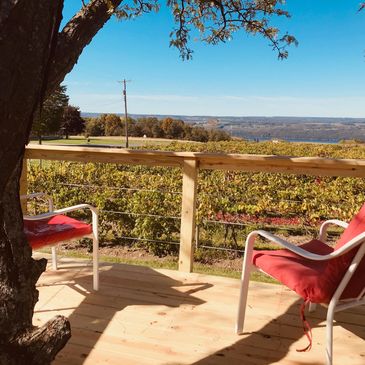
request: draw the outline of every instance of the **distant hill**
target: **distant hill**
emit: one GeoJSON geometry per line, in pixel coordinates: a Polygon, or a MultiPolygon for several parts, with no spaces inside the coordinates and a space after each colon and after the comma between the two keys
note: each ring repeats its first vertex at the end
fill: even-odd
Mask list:
{"type": "MultiPolygon", "coordinates": [[[[155,117],[159,119],[163,119],[169,117],[176,119],[180,119],[187,123],[199,125],[208,128],[215,128],[222,129],[234,136],[249,139],[267,140],[268,139],[280,139],[292,141],[302,141],[335,142],[342,140],[349,140],[353,139],[365,141],[365,118],[343,118],[321,117],[298,117],[276,116],[272,117],[248,116],[239,117],[227,116],[222,117],[214,116],[193,116],[179,115],[129,114],[132,118],[136,119],[144,117],[155,117]]],[[[97,117],[102,113],[82,113],[82,117],[97,117]]],[[[117,114],[122,116],[125,114],[117,114]]]]}
{"type": "MultiPolygon", "coordinates": [[[[163,119],[169,117],[183,120],[187,122],[199,124],[205,123],[211,120],[216,120],[223,124],[233,124],[257,122],[266,123],[280,123],[284,122],[289,123],[365,123],[365,118],[349,118],[343,117],[339,118],[329,117],[301,117],[279,116],[268,117],[266,116],[244,116],[240,117],[232,116],[197,116],[175,115],[144,114],[129,114],[129,116],[135,119],[150,117],[155,117],[159,119],[163,119]]],[[[104,113],[95,113],[81,112],[82,117],[97,117],[104,113]]],[[[124,116],[124,113],[116,113],[117,115],[124,116]]]]}

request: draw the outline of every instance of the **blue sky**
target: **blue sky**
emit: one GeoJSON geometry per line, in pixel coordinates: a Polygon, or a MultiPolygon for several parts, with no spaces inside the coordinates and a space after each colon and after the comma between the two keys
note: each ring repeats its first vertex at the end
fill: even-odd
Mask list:
{"type": "MultiPolygon", "coordinates": [[[[173,26],[172,17],[163,2],[159,13],[145,15],[132,21],[109,21],[84,51],[73,70],[64,81],[72,104],[79,106],[83,112],[101,112],[106,113],[123,112],[122,87],[117,81],[125,78],[132,81],[127,85],[128,97],[128,112],[138,114],[203,115],[230,116],[311,116],[334,117],[365,117],[365,10],[358,12],[359,0],[287,0],[285,7],[293,16],[289,19],[281,19],[278,23],[283,31],[295,35],[299,43],[298,47],[290,46],[288,60],[280,61],[264,39],[247,35],[243,32],[237,33],[231,41],[217,46],[206,45],[199,42],[190,42],[194,52],[192,61],[181,61],[177,50],[169,47],[169,34],[173,26]]],[[[64,20],[75,14],[82,0],[65,0],[64,20]]]]}

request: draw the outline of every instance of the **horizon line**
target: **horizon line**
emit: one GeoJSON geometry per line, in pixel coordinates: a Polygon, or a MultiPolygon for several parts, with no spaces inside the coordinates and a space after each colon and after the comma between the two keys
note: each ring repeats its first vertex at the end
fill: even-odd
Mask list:
{"type": "MultiPolygon", "coordinates": [[[[238,116],[230,115],[203,115],[175,114],[166,114],[144,113],[128,113],[128,115],[146,116],[177,117],[202,118],[293,118],[302,119],[306,118],[323,119],[353,119],[357,120],[362,119],[365,121],[365,117],[358,117],[338,116],[334,117],[326,116],[300,116],[278,115],[274,115],[270,116],[266,115],[242,115],[238,116]]],[[[95,114],[99,115],[106,114],[111,114],[120,115],[124,116],[125,112],[87,112],[81,111],[81,114],[95,114]]]]}

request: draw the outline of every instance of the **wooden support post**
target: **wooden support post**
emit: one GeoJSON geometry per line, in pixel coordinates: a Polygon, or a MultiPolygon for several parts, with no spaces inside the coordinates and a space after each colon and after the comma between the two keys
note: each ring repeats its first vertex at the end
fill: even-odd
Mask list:
{"type": "MultiPolygon", "coordinates": [[[[28,183],[27,182],[27,171],[28,173],[27,166],[27,160],[25,157],[23,161],[22,171],[19,184],[20,184],[20,195],[24,195],[27,194],[28,183]]],[[[25,199],[21,201],[21,205],[23,214],[26,214],[27,208],[27,200],[25,199]]]]}
{"type": "Polygon", "coordinates": [[[198,168],[198,164],[196,160],[184,160],[183,165],[183,179],[182,202],[181,216],[180,239],[179,264],[179,271],[191,272],[193,266],[194,240],[196,220],[195,216],[196,210],[197,182],[198,168]]]}

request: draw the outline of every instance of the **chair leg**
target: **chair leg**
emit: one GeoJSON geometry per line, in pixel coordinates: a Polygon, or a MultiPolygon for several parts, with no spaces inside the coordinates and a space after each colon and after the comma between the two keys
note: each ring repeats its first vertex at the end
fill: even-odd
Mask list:
{"type": "Polygon", "coordinates": [[[243,262],[241,282],[240,295],[239,299],[237,320],[236,327],[236,334],[242,334],[243,330],[245,315],[247,300],[248,291],[250,275],[251,270],[252,266],[251,262],[253,253],[253,245],[257,234],[250,233],[246,240],[244,260],[243,262]]]}
{"type": "Polygon", "coordinates": [[[236,333],[240,335],[243,331],[245,316],[247,301],[249,283],[250,273],[250,268],[246,269],[247,270],[243,269],[241,281],[240,294],[239,298],[238,311],[236,327],[236,333]]]}
{"type": "Polygon", "coordinates": [[[333,306],[331,302],[328,308],[326,323],[326,365],[332,365],[333,361],[333,324],[335,304],[333,306]]]}
{"type": "Polygon", "coordinates": [[[93,225],[92,223],[93,229],[93,259],[93,289],[96,291],[100,290],[99,289],[99,245],[98,232],[98,216],[95,214],[93,214],[93,225]]]}
{"type": "Polygon", "coordinates": [[[93,240],[93,289],[96,291],[100,290],[99,289],[99,270],[98,265],[99,267],[98,256],[98,241],[94,239],[93,240]]]}
{"type": "Polygon", "coordinates": [[[51,247],[52,261],[52,268],[53,270],[57,270],[58,269],[57,260],[57,256],[56,247],[54,246],[51,247]]]}
{"type": "Polygon", "coordinates": [[[315,312],[316,310],[317,304],[315,303],[310,302],[309,304],[309,308],[308,311],[311,312],[315,312]]]}

